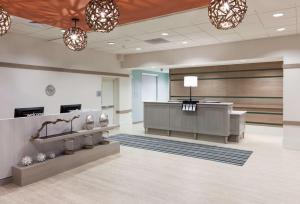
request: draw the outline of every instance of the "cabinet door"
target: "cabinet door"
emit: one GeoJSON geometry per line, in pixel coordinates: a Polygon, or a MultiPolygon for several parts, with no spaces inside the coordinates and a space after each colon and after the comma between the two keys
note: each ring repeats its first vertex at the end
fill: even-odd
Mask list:
{"type": "Polygon", "coordinates": [[[169,119],[170,115],[169,110],[169,104],[157,103],[144,103],[144,127],[147,128],[160,129],[165,130],[169,130],[169,119]]]}
{"type": "Polygon", "coordinates": [[[199,106],[198,109],[198,133],[203,134],[213,135],[224,136],[229,136],[230,132],[230,116],[228,111],[228,107],[224,106],[217,107],[215,106],[199,106]]]}
{"type": "Polygon", "coordinates": [[[170,104],[170,126],[171,130],[183,132],[196,133],[197,133],[197,112],[194,112],[182,111],[181,104],[170,104]]]}

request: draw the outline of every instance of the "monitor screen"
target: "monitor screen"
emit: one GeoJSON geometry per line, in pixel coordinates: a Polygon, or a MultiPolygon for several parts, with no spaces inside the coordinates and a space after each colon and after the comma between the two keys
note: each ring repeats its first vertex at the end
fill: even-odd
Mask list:
{"type": "Polygon", "coordinates": [[[40,116],[44,114],[44,107],[33,107],[31,108],[16,108],[14,113],[14,117],[16,118],[23,117],[40,116]]]}
{"type": "Polygon", "coordinates": [[[60,109],[60,113],[68,113],[75,110],[81,110],[81,104],[76,104],[72,105],[61,105],[60,109]]]}

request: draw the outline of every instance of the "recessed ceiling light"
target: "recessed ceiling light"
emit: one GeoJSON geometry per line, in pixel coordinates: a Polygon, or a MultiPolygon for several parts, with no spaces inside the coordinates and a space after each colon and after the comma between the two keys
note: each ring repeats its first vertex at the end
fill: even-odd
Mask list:
{"type": "Polygon", "coordinates": [[[281,17],[285,15],[282,13],[274,13],[276,14],[272,14],[274,15],[272,16],[276,18],[281,17]]]}
{"type": "Polygon", "coordinates": [[[160,35],[164,36],[168,36],[169,34],[165,32],[160,35]]]}
{"type": "Polygon", "coordinates": [[[285,31],[287,29],[285,28],[278,28],[277,31],[280,32],[285,31]]]}
{"type": "Polygon", "coordinates": [[[182,41],[182,44],[188,44],[188,42],[186,41],[182,41]]]}
{"type": "Polygon", "coordinates": [[[140,48],[136,48],[137,51],[140,51],[142,49],[140,48]]]}
{"type": "Polygon", "coordinates": [[[111,45],[115,45],[115,42],[107,42],[107,44],[111,45]]]}

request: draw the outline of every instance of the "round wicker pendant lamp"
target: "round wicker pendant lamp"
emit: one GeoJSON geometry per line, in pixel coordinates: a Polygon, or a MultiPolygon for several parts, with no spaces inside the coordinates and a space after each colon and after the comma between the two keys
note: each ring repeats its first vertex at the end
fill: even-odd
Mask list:
{"type": "Polygon", "coordinates": [[[208,13],[210,21],[216,28],[222,30],[226,30],[231,29],[236,27],[241,23],[244,18],[247,11],[247,5],[246,0],[211,0],[210,4],[208,8],[208,13]]]}
{"type": "Polygon", "coordinates": [[[70,49],[74,51],[80,51],[84,49],[87,45],[87,33],[81,29],[77,27],[76,22],[77,24],[78,19],[75,18],[71,20],[74,21],[74,27],[70,28],[66,30],[65,31],[63,35],[63,39],[66,46],[70,49]]]}
{"type": "Polygon", "coordinates": [[[111,31],[116,27],[119,22],[119,10],[117,5],[114,0],[91,0],[86,7],[85,11],[86,21],[88,25],[91,29],[95,31],[107,33],[111,31]]]}
{"type": "Polygon", "coordinates": [[[11,26],[11,19],[9,13],[6,11],[1,7],[0,8],[0,36],[2,36],[6,34],[9,30],[11,26]]]}

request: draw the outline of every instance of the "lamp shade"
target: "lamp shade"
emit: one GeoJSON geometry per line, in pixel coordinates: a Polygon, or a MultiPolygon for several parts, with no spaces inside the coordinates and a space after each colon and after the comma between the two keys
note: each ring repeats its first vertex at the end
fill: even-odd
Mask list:
{"type": "Polygon", "coordinates": [[[185,76],[184,79],[184,87],[197,87],[198,85],[198,77],[196,76],[185,76]]]}

